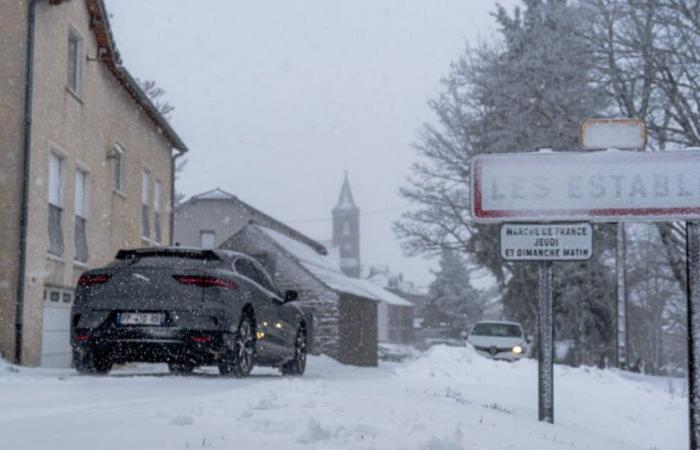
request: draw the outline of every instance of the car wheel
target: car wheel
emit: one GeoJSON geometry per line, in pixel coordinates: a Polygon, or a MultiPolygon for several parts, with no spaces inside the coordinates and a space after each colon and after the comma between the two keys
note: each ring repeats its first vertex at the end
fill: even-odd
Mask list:
{"type": "Polygon", "coordinates": [[[299,327],[295,341],[295,352],[294,359],[288,362],[282,366],[281,371],[283,375],[293,375],[298,376],[303,375],[306,366],[307,356],[307,336],[304,328],[299,327]]]}
{"type": "Polygon", "coordinates": [[[184,375],[190,374],[194,371],[194,366],[190,364],[186,363],[168,363],[168,367],[171,374],[184,375]]]}
{"type": "Polygon", "coordinates": [[[239,324],[235,340],[233,349],[228,349],[224,354],[219,364],[219,371],[221,375],[240,377],[245,377],[249,375],[253,367],[253,359],[255,351],[255,331],[253,321],[250,316],[244,315],[239,324]]]}
{"type": "Polygon", "coordinates": [[[81,354],[75,351],[74,356],[74,365],[79,374],[105,374],[109,373],[112,367],[112,360],[109,355],[92,350],[86,350],[81,354]]]}

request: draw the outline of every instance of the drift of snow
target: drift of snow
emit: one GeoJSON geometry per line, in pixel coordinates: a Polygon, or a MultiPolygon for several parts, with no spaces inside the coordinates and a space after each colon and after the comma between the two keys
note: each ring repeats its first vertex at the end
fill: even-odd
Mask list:
{"type": "Polygon", "coordinates": [[[169,376],[163,365],[146,365],[133,369],[121,369],[106,377],[82,377],[69,370],[19,368],[16,372],[0,368],[0,434],[3,448],[16,450],[49,448],[58,450],[82,448],[119,449],[302,449],[572,449],[679,449],[687,447],[687,403],[683,381],[587,368],[555,367],[555,426],[537,422],[536,363],[528,359],[512,364],[484,359],[469,348],[439,346],[405,364],[384,364],[377,368],[358,368],[341,365],[326,357],[310,357],[307,375],[301,378],[281,378],[269,370],[257,370],[249,380],[219,378],[211,368],[189,377],[169,376]]]}

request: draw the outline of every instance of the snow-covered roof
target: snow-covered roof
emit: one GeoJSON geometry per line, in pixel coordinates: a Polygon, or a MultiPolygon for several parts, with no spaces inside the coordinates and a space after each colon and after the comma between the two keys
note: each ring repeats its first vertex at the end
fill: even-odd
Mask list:
{"type": "Polygon", "coordinates": [[[337,264],[333,258],[323,255],[304,243],[291,238],[279,232],[260,225],[256,226],[293,257],[298,260],[300,264],[320,281],[331,289],[344,293],[350,294],[393,305],[402,306],[413,306],[411,303],[392,293],[365,280],[348,277],[340,271],[337,264]]]}
{"type": "Polygon", "coordinates": [[[369,273],[366,278],[371,282],[376,285],[386,289],[392,289],[401,293],[411,295],[426,295],[426,290],[417,286],[412,282],[403,279],[402,274],[398,274],[391,272],[388,266],[384,265],[375,265],[369,268],[369,273]]]}
{"type": "Polygon", "coordinates": [[[201,200],[235,200],[237,199],[234,195],[223,190],[217,187],[216,189],[212,190],[193,196],[192,199],[201,200]]]}

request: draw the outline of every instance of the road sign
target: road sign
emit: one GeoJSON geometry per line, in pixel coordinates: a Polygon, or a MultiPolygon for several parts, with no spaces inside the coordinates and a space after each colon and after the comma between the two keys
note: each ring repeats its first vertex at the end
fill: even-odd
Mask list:
{"type": "Polygon", "coordinates": [[[645,125],[643,121],[638,119],[626,119],[587,119],[581,124],[580,131],[580,143],[583,148],[590,149],[606,149],[610,148],[623,149],[640,149],[644,147],[647,135],[645,125]]]}
{"type": "Polygon", "coordinates": [[[591,225],[587,223],[570,223],[566,224],[504,224],[501,229],[501,256],[507,260],[519,261],[588,260],[592,255],[592,237],[593,233],[591,225]]]}
{"type": "Polygon", "coordinates": [[[480,155],[472,159],[472,196],[471,209],[473,220],[482,223],[517,222],[573,221],[579,220],[598,222],[700,220],[700,150],[684,150],[663,152],[624,152],[620,151],[499,154],[480,155]]]}

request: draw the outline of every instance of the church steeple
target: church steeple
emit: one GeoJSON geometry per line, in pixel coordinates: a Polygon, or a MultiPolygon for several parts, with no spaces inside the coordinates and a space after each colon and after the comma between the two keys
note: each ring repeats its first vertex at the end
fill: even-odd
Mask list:
{"type": "Polygon", "coordinates": [[[344,211],[359,210],[359,208],[355,205],[351,190],[347,171],[345,171],[345,175],[340,194],[338,202],[333,211],[344,211]]]}
{"type": "Polygon", "coordinates": [[[337,205],[333,209],[332,213],[333,217],[333,246],[339,248],[341,271],[347,275],[356,278],[360,278],[360,244],[359,240],[360,236],[359,224],[360,210],[354,202],[351,190],[347,171],[346,171],[339,198],[337,205]]]}

